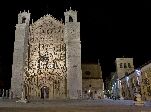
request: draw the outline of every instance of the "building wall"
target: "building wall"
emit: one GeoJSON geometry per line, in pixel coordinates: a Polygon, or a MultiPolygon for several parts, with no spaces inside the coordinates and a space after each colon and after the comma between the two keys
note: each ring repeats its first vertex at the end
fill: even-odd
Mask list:
{"type": "Polygon", "coordinates": [[[92,92],[92,96],[94,99],[103,98],[103,94],[104,96],[103,91],[103,79],[84,79],[83,78],[82,83],[83,87],[82,85],[83,91],[83,98],[86,99],[90,97],[90,92],[92,92]]]}
{"type": "Polygon", "coordinates": [[[104,87],[102,86],[104,86],[102,77],[102,73],[101,66],[98,64],[82,64],[82,84],[83,98],[85,99],[92,98],[96,99],[101,98],[103,98],[104,94],[103,91],[104,87]]]}
{"type": "Polygon", "coordinates": [[[24,12],[18,14],[18,24],[16,24],[15,37],[14,47],[13,58],[12,72],[11,85],[11,93],[13,93],[13,97],[16,98],[20,98],[22,94],[24,82],[23,80],[24,80],[23,78],[25,62],[26,55],[25,55],[27,52],[27,48],[28,40],[27,42],[29,35],[29,25],[30,17],[30,13],[24,12]]]}
{"type": "Polygon", "coordinates": [[[49,99],[64,98],[66,97],[66,67],[65,62],[66,64],[65,53],[66,51],[64,41],[64,24],[56,20],[51,16],[50,15],[46,15],[30,25],[30,32],[28,48],[28,58],[26,59],[27,65],[25,68],[24,81],[25,79],[25,94],[32,99],[35,98],[35,99],[44,97],[44,93],[45,91],[48,97],[49,95],[49,99]]]}
{"type": "Polygon", "coordinates": [[[135,96],[135,93],[138,92],[137,87],[140,91],[140,85],[139,85],[137,80],[137,76],[136,72],[132,72],[129,76],[125,77],[124,76],[121,80],[122,96],[125,98],[123,99],[127,99],[131,100],[132,99],[133,100],[135,96]]]}
{"type": "Polygon", "coordinates": [[[138,93],[142,95],[142,100],[146,101],[146,100],[150,101],[151,99],[151,63],[147,64],[140,68],[140,70],[139,71],[141,72],[136,72],[138,71],[136,70],[128,75],[127,77],[129,78],[128,82],[126,77],[124,77],[120,79],[121,81],[122,95],[124,98],[125,99],[129,99],[134,100],[135,98],[135,94],[138,93]]]}
{"type": "Polygon", "coordinates": [[[147,100],[151,101],[151,63],[147,65],[143,67],[142,66],[141,73],[142,79],[141,86],[141,90],[142,98],[143,100],[147,100]]]}
{"type": "Polygon", "coordinates": [[[64,13],[65,17],[65,24],[64,31],[65,29],[64,35],[66,47],[66,57],[67,75],[67,97],[71,99],[80,99],[82,96],[82,79],[81,62],[81,49],[80,32],[80,22],[77,21],[77,11],[70,10],[64,13]]]}

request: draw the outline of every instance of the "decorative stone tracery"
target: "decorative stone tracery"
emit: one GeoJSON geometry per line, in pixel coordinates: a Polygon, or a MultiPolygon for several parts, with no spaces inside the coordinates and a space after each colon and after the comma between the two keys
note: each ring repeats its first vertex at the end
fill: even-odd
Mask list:
{"type": "Polygon", "coordinates": [[[65,54],[65,50],[66,44],[65,46],[63,35],[64,37],[64,24],[56,20],[52,17],[49,15],[47,15],[30,25],[30,32],[28,49],[26,61],[25,72],[24,76],[25,84],[25,89],[27,97],[33,97],[31,98],[37,97],[35,98],[42,96],[41,93],[42,95],[41,89],[44,87],[48,87],[49,99],[54,98],[62,97],[63,99],[66,95],[66,71],[65,54]]]}

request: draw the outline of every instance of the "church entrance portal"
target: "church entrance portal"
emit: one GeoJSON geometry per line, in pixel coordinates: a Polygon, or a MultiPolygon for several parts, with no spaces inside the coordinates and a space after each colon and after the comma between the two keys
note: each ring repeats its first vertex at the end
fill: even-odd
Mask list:
{"type": "Polygon", "coordinates": [[[48,99],[49,97],[49,87],[45,86],[44,85],[41,89],[41,99],[48,99]]]}

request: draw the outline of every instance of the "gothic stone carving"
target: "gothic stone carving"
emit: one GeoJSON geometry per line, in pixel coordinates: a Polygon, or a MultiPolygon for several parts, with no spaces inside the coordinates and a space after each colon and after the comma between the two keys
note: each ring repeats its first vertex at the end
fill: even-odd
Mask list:
{"type": "Polygon", "coordinates": [[[65,55],[65,46],[63,37],[64,29],[64,25],[52,17],[48,15],[33,23],[30,27],[30,33],[28,51],[26,62],[24,78],[25,82],[26,95],[32,97],[40,97],[41,95],[41,89],[45,86],[49,88],[49,98],[54,98],[61,97],[59,96],[65,97],[66,92],[66,74],[65,55]]]}

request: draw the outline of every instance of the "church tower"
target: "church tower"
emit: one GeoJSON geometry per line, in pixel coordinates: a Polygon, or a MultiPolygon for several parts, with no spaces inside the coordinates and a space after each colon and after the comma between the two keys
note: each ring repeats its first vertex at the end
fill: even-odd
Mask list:
{"type": "Polygon", "coordinates": [[[126,75],[127,75],[133,71],[134,71],[133,58],[116,58],[116,62],[115,60],[116,66],[116,71],[119,79],[125,76],[126,75]]]}
{"type": "Polygon", "coordinates": [[[80,22],[77,22],[77,11],[74,11],[70,9],[71,10],[64,12],[65,20],[65,26],[64,35],[66,47],[66,57],[67,75],[67,95],[69,99],[80,99],[82,96],[82,79],[81,62],[81,49],[80,32],[80,22]]]}
{"type": "Polygon", "coordinates": [[[13,98],[21,98],[23,89],[23,82],[24,84],[23,77],[25,61],[25,58],[28,45],[29,28],[30,16],[30,14],[31,13],[23,11],[25,12],[20,12],[18,15],[18,24],[16,24],[15,37],[14,47],[13,58],[12,72],[11,87],[11,92],[13,96],[13,98]]]}

